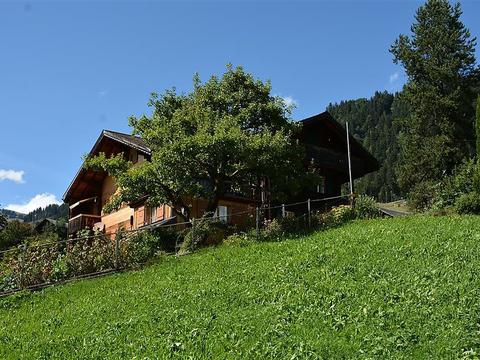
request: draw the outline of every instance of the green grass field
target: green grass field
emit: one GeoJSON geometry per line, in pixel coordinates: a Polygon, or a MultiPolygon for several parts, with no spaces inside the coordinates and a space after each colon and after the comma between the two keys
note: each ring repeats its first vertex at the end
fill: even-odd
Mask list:
{"type": "Polygon", "coordinates": [[[356,221],[340,228],[302,238],[275,243],[252,243],[245,246],[222,246],[179,258],[167,257],[143,270],[76,282],[20,297],[0,300],[0,359],[181,358],[229,359],[362,358],[408,358],[429,359],[474,357],[480,346],[480,217],[415,217],[408,218],[356,221]]]}

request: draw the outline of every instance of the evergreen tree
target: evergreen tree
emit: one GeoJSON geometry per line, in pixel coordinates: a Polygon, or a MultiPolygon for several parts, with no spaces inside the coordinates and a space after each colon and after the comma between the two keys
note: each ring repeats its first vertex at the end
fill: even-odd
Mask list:
{"type": "Polygon", "coordinates": [[[356,180],[355,187],[357,192],[376,197],[378,201],[387,202],[399,199],[402,195],[397,182],[394,169],[398,160],[398,145],[397,141],[398,131],[397,120],[409,113],[405,103],[401,102],[398,95],[394,95],[387,92],[377,92],[369,99],[362,99],[343,101],[338,104],[330,104],[327,109],[337,120],[343,124],[348,121],[353,134],[375,157],[381,165],[380,170],[356,180]]]}
{"type": "Polygon", "coordinates": [[[2,231],[6,227],[8,222],[7,221],[6,217],[1,214],[0,215],[0,231],[2,231]]]}
{"type": "Polygon", "coordinates": [[[36,222],[48,218],[56,220],[57,219],[68,219],[68,205],[66,204],[56,205],[58,204],[52,204],[43,208],[39,208],[32,211],[28,214],[23,217],[24,222],[36,222]]]}
{"type": "Polygon", "coordinates": [[[476,117],[476,149],[477,161],[480,157],[480,94],[477,98],[476,117]]]}
{"type": "Polygon", "coordinates": [[[401,155],[398,177],[400,185],[412,195],[416,188],[426,189],[428,184],[439,180],[446,174],[450,173],[455,166],[474,152],[473,146],[474,94],[473,87],[477,81],[478,71],[475,60],[475,38],[471,38],[469,31],[460,20],[462,12],[459,4],[452,5],[446,0],[429,0],[417,10],[415,21],[411,28],[412,36],[400,35],[391,48],[395,63],[402,63],[409,79],[401,96],[411,110],[409,115],[400,123],[401,129],[400,145],[401,155]]]}

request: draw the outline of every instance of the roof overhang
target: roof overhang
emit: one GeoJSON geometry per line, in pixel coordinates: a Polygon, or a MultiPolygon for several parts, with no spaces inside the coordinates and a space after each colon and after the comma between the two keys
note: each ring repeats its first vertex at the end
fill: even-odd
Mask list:
{"type": "MultiPolygon", "coordinates": [[[[147,145],[140,138],[130,135],[112,131],[108,130],[103,130],[90,151],[88,155],[93,155],[97,154],[102,143],[105,139],[109,139],[109,140],[128,147],[132,148],[145,155],[150,156],[151,152],[147,145]]],[[[84,162],[79,169],[63,195],[63,199],[66,203],[72,194],[72,190],[76,183],[89,171],[84,168],[84,162]]]]}
{"type": "MultiPolygon", "coordinates": [[[[324,124],[335,133],[342,142],[344,142],[346,148],[346,139],[347,135],[346,130],[328,111],[324,112],[299,121],[303,126],[303,130],[307,129],[318,124],[324,124]]],[[[356,156],[364,161],[364,169],[362,174],[358,174],[356,178],[363,176],[368,173],[379,170],[379,164],[376,158],[366,149],[363,146],[355,137],[349,134],[350,146],[352,152],[352,156],[356,156]]]]}

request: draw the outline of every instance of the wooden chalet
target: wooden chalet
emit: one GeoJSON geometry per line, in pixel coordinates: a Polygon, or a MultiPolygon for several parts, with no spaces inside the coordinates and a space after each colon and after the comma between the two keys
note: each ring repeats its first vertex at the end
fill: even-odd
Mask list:
{"type": "MultiPolygon", "coordinates": [[[[132,204],[125,204],[116,212],[107,214],[102,211],[103,207],[118,190],[113,178],[104,172],[87,170],[82,167],[78,172],[65,193],[63,198],[70,208],[68,233],[73,234],[86,227],[101,230],[107,233],[115,233],[120,227],[128,230],[161,225],[181,221],[175,217],[171,208],[166,204],[155,207],[146,207],[142,199],[132,204]]],[[[346,136],[345,129],[327,112],[300,121],[303,127],[297,139],[306,147],[305,167],[314,166],[321,177],[321,181],[311,189],[305,189],[298,196],[299,200],[325,198],[340,195],[342,184],[348,182],[348,170],[346,136]]],[[[98,155],[101,151],[108,156],[123,153],[126,159],[134,163],[150,160],[151,151],[141,138],[104,129],[91,150],[89,155],[98,155]]],[[[253,210],[259,201],[253,191],[240,194],[231,192],[220,200],[217,212],[221,218],[228,219],[230,223],[240,224],[246,221],[249,211],[253,210]],[[230,214],[235,214],[243,211],[244,216],[229,217],[230,214]]],[[[360,143],[350,136],[351,158],[353,178],[358,178],[378,169],[378,162],[360,143]]],[[[191,199],[191,217],[201,217],[207,203],[201,199],[191,199]]]]}

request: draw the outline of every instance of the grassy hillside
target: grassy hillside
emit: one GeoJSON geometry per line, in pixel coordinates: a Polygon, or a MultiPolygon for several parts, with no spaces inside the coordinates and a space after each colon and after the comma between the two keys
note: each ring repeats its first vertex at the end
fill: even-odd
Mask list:
{"type": "Polygon", "coordinates": [[[256,243],[245,246],[223,246],[180,258],[169,257],[141,271],[121,274],[59,286],[17,299],[0,299],[0,359],[39,358],[187,358],[308,358],[455,358],[470,355],[466,350],[480,351],[480,217],[412,217],[410,218],[357,221],[343,227],[299,239],[273,243],[256,243]]]}

